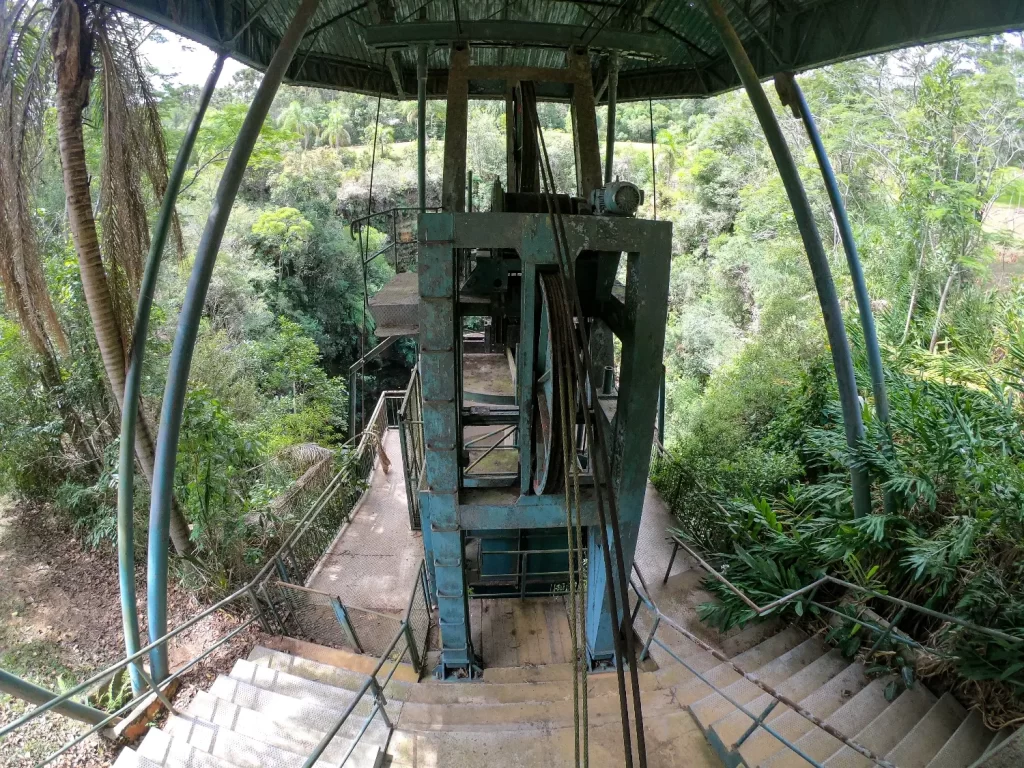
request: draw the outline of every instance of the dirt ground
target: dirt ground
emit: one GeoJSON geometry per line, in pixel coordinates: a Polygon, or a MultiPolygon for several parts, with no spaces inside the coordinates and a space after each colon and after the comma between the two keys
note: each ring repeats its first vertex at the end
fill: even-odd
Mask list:
{"type": "MultiPolygon", "coordinates": [[[[69,522],[50,508],[0,499],[0,667],[50,690],[65,691],[123,657],[124,653],[115,549],[109,546],[94,551],[85,548],[69,522]]],[[[86,726],[57,715],[46,714],[0,741],[0,766],[32,766],[86,730],[86,726]]],[[[176,702],[186,702],[200,688],[205,688],[258,638],[247,630],[208,657],[184,676],[176,702]]],[[[172,641],[169,651],[172,668],[179,666],[237,626],[239,620],[226,613],[216,613],[172,641]]],[[[122,745],[93,735],[52,764],[62,766],[107,766],[113,762],[122,745]]],[[[175,627],[202,610],[201,604],[172,584],[168,599],[168,626],[175,627]]],[[[28,710],[28,705],[0,693],[0,725],[11,722],[28,710]]],[[[145,565],[136,568],[140,620],[145,638],[145,565]]],[[[121,704],[127,703],[128,695],[121,694],[121,704]]]]}

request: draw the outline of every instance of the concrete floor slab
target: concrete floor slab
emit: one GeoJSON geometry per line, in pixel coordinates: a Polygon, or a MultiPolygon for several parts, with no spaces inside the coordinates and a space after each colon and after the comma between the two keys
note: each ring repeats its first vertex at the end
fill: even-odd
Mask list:
{"type": "Polygon", "coordinates": [[[411,530],[398,430],[388,429],[382,446],[391,462],[391,470],[385,474],[378,462],[371,476],[368,490],[356,506],[350,518],[308,580],[307,587],[339,596],[346,605],[397,615],[404,613],[414,586],[423,554],[421,532],[411,530]]]}

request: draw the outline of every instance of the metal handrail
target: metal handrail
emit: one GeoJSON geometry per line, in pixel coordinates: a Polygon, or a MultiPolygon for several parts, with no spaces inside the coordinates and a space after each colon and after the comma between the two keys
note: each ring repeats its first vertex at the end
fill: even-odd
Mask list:
{"type": "Polygon", "coordinates": [[[312,768],[320,758],[368,692],[373,693],[374,705],[338,766],[344,766],[375,717],[380,714],[389,730],[393,731],[394,727],[387,715],[385,707],[387,703],[384,691],[408,653],[416,668],[417,651],[411,629],[410,618],[417,591],[421,588],[425,564],[421,561],[416,583],[412,591],[405,615],[398,630],[384,651],[380,654],[376,665],[356,693],[353,699],[303,763],[303,768],[312,768]],[[381,683],[376,679],[378,675],[403,637],[406,645],[381,683]]]}
{"type": "Polygon", "coordinates": [[[646,658],[649,647],[654,643],[739,711],[750,717],[753,723],[732,748],[738,749],[746,739],[760,727],[815,768],[823,768],[822,764],[815,760],[771,726],[765,720],[778,703],[782,703],[813,724],[882,768],[897,768],[893,764],[842,733],[775,689],[739,667],[733,660],[678,624],[670,617],[662,613],[650,597],[631,576],[630,584],[639,601],[645,605],[655,618],[648,638],[643,647],[640,658],[646,658]],[[668,627],[713,656],[717,660],[728,665],[743,678],[771,696],[775,700],[762,713],[755,713],[733,698],[700,671],[689,664],[655,635],[662,625],[668,627]]]}
{"type": "MultiPolygon", "coordinates": [[[[248,600],[255,608],[256,614],[216,641],[162,681],[139,693],[118,709],[72,741],[66,744],[39,764],[45,766],[87,738],[111,724],[152,694],[164,698],[160,688],[179,678],[214,651],[257,622],[269,627],[256,593],[281,559],[286,556],[298,539],[303,535],[335,495],[351,478],[354,466],[360,466],[373,440],[378,445],[387,427],[386,422],[379,435],[369,435],[365,430],[355,450],[353,462],[347,462],[334,476],[286,538],[273,556],[269,558],[253,578],[230,594],[132,654],[109,666],[68,690],[44,703],[38,705],[18,718],[0,728],[0,740],[33,720],[71,700],[91,687],[131,666],[140,669],[142,658],[152,651],[198,623],[239,600],[248,600]]],[[[393,399],[401,395],[399,391],[385,391],[379,398],[371,424],[376,423],[385,407],[385,399],[389,397],[393,399]]]]}
{"type": "MultiPolygon", "coordinates": [[[[906,609],[913,610],[935,619],[957,625],[969,630],[1001,640],[1017,644],[1024,644],[1024,639],[995,629],[981,626],[955,616],[937,611],[827,574],[804,586],[772,601],[764,606],[760,606],[704,559],[677,534],[672,533],[670,537],[673,542],[673,554],[663,582],[667,580],[677,549],[683,549],[708,573],[733,593],[759,617],[789,602],[826,584],[832,584],[882,600],[906,609]]],[[[655,438],[654,447],[661,457],[670,458],[665,448],[655,438]]],[[[897,639],[925,648],[911,639],[897,636],[897,639]]],[[[814,602],[816,606],[831,610],[814,602]]],[[[858,619],[858,623],[869,625],[858,619]]],[[[845,618],[852,618],[841,613],[845,618]]]]}
{"type": "MultiPolygon", "coordinates": [[[[366,214],[351,221],[349,226],[352,232],[358,232],[367,221],[384,216],[392,216],[396,213],[400,212],[421,211],[420,206],[394,206],[394,207],[366,214]]],[[[436,212],[442,209],[436,206],[432,207],[429,206],[425,208],[425,212],[436,212]]]]}

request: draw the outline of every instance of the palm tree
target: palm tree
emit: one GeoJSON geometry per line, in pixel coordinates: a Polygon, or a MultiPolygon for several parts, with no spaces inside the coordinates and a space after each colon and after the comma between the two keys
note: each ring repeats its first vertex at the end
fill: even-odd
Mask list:
{"type": "Polygon", "coordinates": [[[278,126],[302,136],[302,149],[309,149],[314,145],[317,137],[317,125],[310,110],[297,100],[293,100],[283,112],[278,116],[278,126]]]}
{"type": "MultiPolygon", "coordinates": [[[[34,2],[6,3],[0,14],[0,61],[7,63],[0,67],[0,280],[7,308],[17,320],[28,342],[38,356],[40,381],[48,392],[63,386],[57,351],[68,353],[68,343],[48,291],[32,218],[28,192],[32,186],[25,169],[32,166],[42,149],[41,130],[46,104],[44,84],[46,79],[45,34],[48,5],[38,0],[34,2]]],[[[57,397],[56,402],[64,423],[64,431],[90,464],[99,469],[100,455],[79,414],[66,397],[57,397]]]]}
{"type": "MultiPolygon", "coordinates": [[[[96,33],[97,19],[90,16],[85,0],[57,0],[51,42],[55,71],[58,144],[62,164],[69,226],[77,254],[82,286],[107,379],[119,409],[123,404],[128,340],[121,329],[126,324],[116,308],[99,241],[90,189],[82,126],[83,110],[88,103],[93,75],[93,49],[96,33]]],[[[152,483],[155,450],[151,422],[141,408],[135,448],[136,456],[148,480],[152,483]]],[[[176,504],[171,513],[170,536],[176,550],[182,555],[191,551],[188,524],[176,504]]],[[[105,78],[115,77],[115,72],[104,72],[105,78]]],[[[124,118],[107,114],[107,120],[124,118]]],[[[109,66],[110,58],[103,56],[109,66]]]]}
{"type": "Polygon", "coordinates": [[[340,102],[333,102],[321,135],[335,148],[346,146],[351,142],[351,138],[344,126],[346,119],[346,115],[343,107],[340,102]]]}

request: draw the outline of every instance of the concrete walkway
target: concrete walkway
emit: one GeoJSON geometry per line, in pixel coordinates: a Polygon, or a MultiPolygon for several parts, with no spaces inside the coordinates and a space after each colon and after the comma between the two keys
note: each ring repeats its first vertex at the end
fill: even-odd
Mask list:
{"type": "Polygon", "coordinates": [[[390,471],[385,473],[378,462],[371,475],[368,490],[353,510],[349,524],[344,527],[310,577],[307,584],[310,588],[339,596],[346,605],[397,615],[403,614],[414,586],[423,554],[421,532],[411,530],[402,464],[399,431],[388,429],[382,446],[391,463],[390,471]]]}

